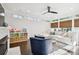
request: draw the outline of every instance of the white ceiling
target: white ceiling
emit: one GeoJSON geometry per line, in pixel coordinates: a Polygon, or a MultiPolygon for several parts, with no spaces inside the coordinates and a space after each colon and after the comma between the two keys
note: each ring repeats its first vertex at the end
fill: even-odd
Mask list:
{"type": "Polygon", "coordinates": [[[49,3],[51,4],[47,3],[3,3],[2,5],[4,8],[6,12],[7,10],[9,14],[16,14],[21,15],[25,17],[27,17],[27,16],[41,19],[52,19],[59,18],[63,17],[70,16],[77,14],[79,14],[79,10],[78,12],[79,8],[79,4],[75,3],[49,3]],[[46,11],[46,7],[49,6],[51,6],[51,10],[59,12],[57,13],[59,14],[48,14],[42,15],[42,13],[46,11]]]}

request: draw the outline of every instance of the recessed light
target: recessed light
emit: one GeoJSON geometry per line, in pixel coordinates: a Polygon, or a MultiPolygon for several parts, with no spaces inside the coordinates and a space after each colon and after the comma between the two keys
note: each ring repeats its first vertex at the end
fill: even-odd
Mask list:
{"type": "Polygon", "coordinates": [[[19,20],[20,19],[24,18],[22,16],[18,16],[19,20]]]}
{"type": "Polygon", "coordinates": [[[70,10],[73,10],[75,8],[70,8],[70,10]]]}
{"type": "Polygon", "coordinates": [[[19,16],[17,15],[13,15],[14,18],[17,18],[19,16]]]}
{"type": "Polygon", "coordinates": [[[13,17],[18,19],[22,19],[23,17],[19,15],[13,15],[13,17]]]}

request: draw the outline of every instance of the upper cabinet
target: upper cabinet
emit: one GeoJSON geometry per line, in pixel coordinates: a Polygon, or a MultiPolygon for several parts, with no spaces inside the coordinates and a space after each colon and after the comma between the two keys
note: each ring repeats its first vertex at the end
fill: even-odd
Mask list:
{"type": "Polygon", "coordinates": [[[74,24],[75,27],[79,27],[79,19],[75,19],[74,24]]]}
{"type": "Polygon", "coordinates": [[[51,23],[51,28],[57,28],[58,26],[58,22],[54,23],[51,23]]]}
{"type": "MultiPolygon", "coordinates": [[[[72,27],[72,20],[68,20],[66,21],[60,21],[60,26],[59,24],[60,28],[68,28],[72,27]]],[[[54,22],[56,23],[51,23],[51,28],[57,28],[58,26],[58,22],[54,22]]]]}
{"type": "MultiPolygon", "coordinates": [[[[66,21],[60,21],[60,26],[59,24],[60,28],[68,28],[72,27],[72,20],[68,20],[66,21]]],[[[79,18],[75,19],[74,20],[74,27],[79,27],[79,18]]],[[[54,23],[51,23],[51,28],[57,28],[58,26],[58,22],[54,23]]]]}
{"type": "Polygon", "coordinates": [[[63,28],[68,28],[72,27],[72,20],[66,20],[68,21],[64,21],[60,22],[60,27],[63,28]]]}
{"type": "MultiPolygon", "coordinates": [[[[68,20],[66,21],[60,21],[60,26],[59,24],[60,28],[68,28],[72,27],[72,20],[68,20]]],[[[58,26],[58,22],[54,22],[56,23],[51,23],[51,28],[57,28],[58,26]]]]}
{"type": "Polygon", "coordinates": [[[0,3],[0,27],[4,26],[5,21],[4,20],[5,17],[3,16],[4,12],[5,14],[4,9],[0,3]]]}

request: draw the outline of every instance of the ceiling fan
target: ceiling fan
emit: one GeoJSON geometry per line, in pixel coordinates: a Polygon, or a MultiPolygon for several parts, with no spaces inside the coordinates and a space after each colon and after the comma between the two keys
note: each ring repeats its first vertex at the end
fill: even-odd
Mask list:
{"type": "Polygon", "coordinates": [[[58,12],[53,11],[49,10],[52,8],[49,6],[47,6],[47,12],[44,12],[43,15],[49,13],[58,14],[58,12]]]}

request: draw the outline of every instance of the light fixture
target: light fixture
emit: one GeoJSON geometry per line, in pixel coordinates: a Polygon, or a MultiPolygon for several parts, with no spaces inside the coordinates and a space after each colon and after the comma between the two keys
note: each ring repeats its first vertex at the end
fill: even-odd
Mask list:
{"type": "Polygon", "coordinates": [[[70,10],[73,10],[75,8],[70,8],[70,10]]]}
{"type": "Polygon", "coordinates": [[[18,19],[22,19],[23,17],[19,15],[15,15],[17,14],[13,15],[14,18],[18,19]]]}
{"type": "Polygon", "coordinates": [[[5,16],[5,14],[4,13],[0,13],[0,16],[5,16]]]}
{"type": "Polygon", "coordinates": [[[18,16],[20,20],[21,19],[24,18],[22,16],[18,16]]]}
{"type": "Polygon", "coordinates": [[[17,18],[19,16],[17,15],[13,15],[14,18],[17,18]]]}

